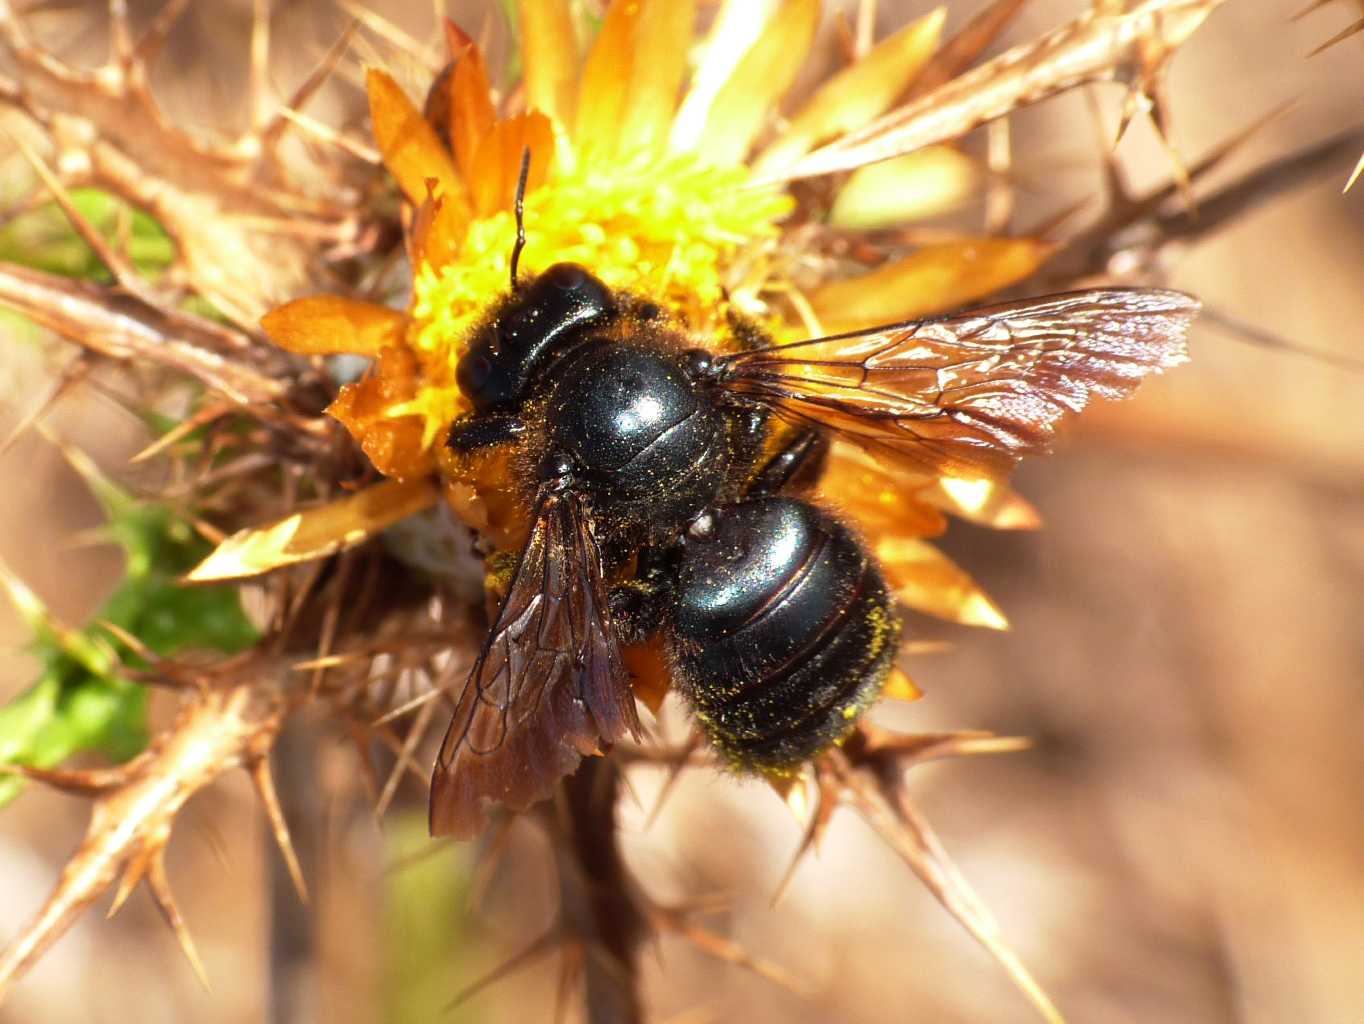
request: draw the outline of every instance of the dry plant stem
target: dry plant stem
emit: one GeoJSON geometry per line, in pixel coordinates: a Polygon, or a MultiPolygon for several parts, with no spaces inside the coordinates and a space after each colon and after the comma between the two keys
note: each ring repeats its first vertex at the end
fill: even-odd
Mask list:
{"type": "Polygon", "coordinates": [[[567,943],[581,946],[587,1020],[592,1024],[634,1024],[645,1019],[636,957],[648,930],[644,912],[620,853],[616,812],[621,782],[618,766],[608,757],[587,757],[576,773],[565,779],[550,824],[560,888],[560,921],[567,943]]]}
{"type": "Polygon", "coordinates": [[[1159,123],[1163,114],[1159,95],[1164,64],[1174,52],[1224,0],[1111,0],[1093,5],[1073,21],[1030,43],[1021,45],[901,107],[865,127],[807,155],[779,176],[779,180],[791,180],[845,171],[959,137],[1010,112],[1087,83],[1117,81],[1128,83],[1131,90],[1124,118],[1141,106],[1153,107],[1159,123]]]}
{"type": "MultiPolygon", "coordinates": [[[[1035,287],[1060,287],[1081,279],[1112,274],[1112,259],[1123,251],[1141,250],[1149,255],[1138,263],[1149,267],[1164,246],[1177,242],[1188,244],[1210,236],[1277,197],[1303,187],[1338,166],[1344,166],[1364,140],[1364,129],[1354,129],[1268,162],[1197,201],[1196,209],[1170,209],[1182,190],[1176,181],[1137,197],[1120,192],[1110,197],[1109,209],[1094,225],[1065,241],[1039,273],[1035,287]]],[[[1219,167],[1253,135],[1258,125],[1219,146],[1189,169],[1189,178],[1195,183],[1219,167]]]]}
{"type": "Polygon", "coordinates": [[[269,402],[283,397],[287,385],[240,358],[228,354],[233,348],[231,332],[197,316],[161,309],[117,289],[74,280],[0,262],[0,304],[93,351],[118,360],[140,360],[183,372],[238,403],[269,402]]]}
{"type": "MultiPolygon", "coordinates": [[[[283,171],[278,147],[289,121],[282,115],[231,138],[207,138],[186,133],[165,116],[149,89],[150,66],[183,3],[172,0],[139,41],[131,41],[125,4],[111,4],[111,52],[105,65],[90,71],[70,67],[32,42],[8,0],[0,0],[0,50],[18,75],[12,79],[0,74],[0,101],[23,111],[43,130],[55,153],[55,164],[65,187],[89,184],[103,187],[148,211],[174,237],[179,249],[176,271],[237,323],[250,327],[271,304],[303,288],[321,243],[353,241],[359,230],[354,193],[343,184],[340,161],[317,161],[283,171]]],[[[302,105],[333,69],[339,54],[329,54],[293,99],[302,105]]],[[[266,102],[263,75],[253,76],[252,111],[266,102]]],[[[267,58],[262,37],[254,55],[259,68],[267,58]]]]}
{"type": "Polygon", "coordinates": [[[52,894],[33,920],[0,951],[0,997],[67,929],[86,908],[112,886],[121,869],[123,876],[112,910],[116,910],[139,880],[146,879],[156,902],[201,978],[205,975],[171,894],[164,870],[164,853],[175,817],[186,801],[231,767],[262,765],[288,710],[271,672],[260,672],[247,682],[196,692],[188,700],[173,728],[156,738],[143,754],[123,767],[90,772],[23,770],[31,778],[93,799],[91,819],[84,840],[68,861],[52,894]]]}
{"type": "MultiPolygon", "coordinates": [[[[318,1019],[316,914],[299,899],[298,883],[289,860],[268,856],[269,872],[269,1021],[279,1024],[318,1019]]],[[[293,845],[305,874],[317,879],[318,840],[322,832],[317,779],[315,738],[296,720],[294,728],[284,728],[275,746],[272,759],[284,818],[292,823],[293,845]]]]}
{"type": "Polygon", "coordinates": [[[906,770],[915,763],[939,757],[1020,749],[1020,740],[969,733],[900,737],[865,725],[850,739],[847,745],[824,756],[835,786],[925,884],[927,888],[991,955],[998,961],[1048,1024],[1062,1024],[1063,1017],[1017,956],[1002,940],[997,924],[954,865],[932,829],[913,805],[905,781],[906,770]]]}

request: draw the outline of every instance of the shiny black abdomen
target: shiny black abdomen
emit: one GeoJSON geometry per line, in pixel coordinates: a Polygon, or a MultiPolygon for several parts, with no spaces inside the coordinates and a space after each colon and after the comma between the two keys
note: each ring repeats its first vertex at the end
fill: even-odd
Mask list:
{"type": "Polygon", "coordinates": [[[589,339],[554,368],[552,385],[544,403],[545,451],[567,453],[573,460],[578,482],[588,496],[598,525],[619,540],[670,542],[691,519],[715,500],[727,477],[730,460],[731,419],[689,378],[680,357],[661,346],[605,339],[589,339]]]}
{"type": "Polygon", "coordinates": [[[880,693],[898,648],[899,625],[891,599],[875,563],[843,525],[805,501],[781,496],[749,500],[720,509],[708,538],[688,537],[679,557],[667,638],[678,684],[715,746],[739,767],[779,772],[795,768],[848,733],[858,717],[880,693]]]}

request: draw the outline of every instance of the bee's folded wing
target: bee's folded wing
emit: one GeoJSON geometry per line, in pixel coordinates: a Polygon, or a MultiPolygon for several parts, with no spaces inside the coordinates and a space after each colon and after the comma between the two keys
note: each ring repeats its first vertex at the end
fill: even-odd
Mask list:
{"type": "Polygon", "coordinates": [[[519,811],[550,796],[557,781],[574,770],[582,756],[599,752],[628,732],[637,735],[639,727],[629,680],[610,626],[601,555],[587,514],[575,494],[545,492],[538,499],[532,529],[503,604],[461,694],[436,762],[430,798],[431,834],[471,838],[484,828],[488,804],[502,804],[519,811]]]}

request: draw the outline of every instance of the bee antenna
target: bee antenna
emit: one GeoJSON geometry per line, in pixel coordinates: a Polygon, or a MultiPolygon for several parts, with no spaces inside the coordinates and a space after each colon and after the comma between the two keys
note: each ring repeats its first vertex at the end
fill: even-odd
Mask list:
{"type": "Polygon", "coordinates": [[[516,289],[519,260],[526,243],[524,223],[524,198],[527,187],[531,156],[530,148],[526,146],[523,150],[517,187],[515,195],[514,208],[516,227],[516,238],[510,261],[510,283],[512,291],[516,289]]]}

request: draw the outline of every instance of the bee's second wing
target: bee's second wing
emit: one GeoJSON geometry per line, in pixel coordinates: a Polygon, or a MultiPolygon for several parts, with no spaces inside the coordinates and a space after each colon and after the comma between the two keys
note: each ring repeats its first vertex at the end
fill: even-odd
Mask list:
{"type": "Polygon", "coordinates": [[[768,403],[789,416],[826,425],[867,448],[930,473],[971,476],[1000,474],[1023,456],[1047,451],[1060,420],[1083,409],[1092,397],[1114,399],[1128,396],[1143,377],[1185,361],[1187,329],[1200,305],[1180,292],[1151,289],[1108,289],[1063,294],[988,307],[953,316],[738,353],[721,360],[726,387],[768,403]]]}
{"type": "Polygon", "coordinates": [[[489,803],[522,810],[550,796],[557,781],[574,770],[582,756],[599,752],[628,732],[637,735],[639,726],[629,679],[610,625],[601,555],[585,510],[573,494],[542,493],[536,505],[535,520],[507,594],[460,697],[436,762],[430,798],[431,834],[471,838],[484,828],[489,803]]]}

